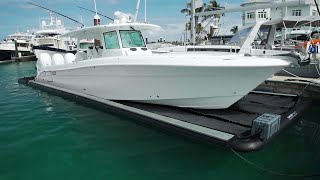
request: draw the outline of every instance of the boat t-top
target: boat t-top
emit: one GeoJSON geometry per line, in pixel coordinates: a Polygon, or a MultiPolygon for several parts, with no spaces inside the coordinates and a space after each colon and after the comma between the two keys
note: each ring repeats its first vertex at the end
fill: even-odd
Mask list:
{"type": "Polygon", "coordinates": [[[130,17],[124,13],[115,12],[117,18],[112,24],[87,27],[66,33],[61,37],[68,37],[77,39],[78,47],[82,39],[95,39],[94,46],[90,46],[85,49],[78,49],[77,54],[59,54],[58,52],[53,55],[46,53],[41,53],[37,63],[37,74],[35,81],[43,84],[61,88],[71,91],[85,94],[103,99],[121,101],[130,101],[164,105],[187,108],[214,109],[220,109],[227,108],[250,92],[266,79],[290,63],[279,59],[246,56],[239,54],[216,56],[204,53],[191,52],[155,53],[148,49],[142,34],[142,30],[153,30],[160,27],[152,24],[131,22],[130,17]]]}

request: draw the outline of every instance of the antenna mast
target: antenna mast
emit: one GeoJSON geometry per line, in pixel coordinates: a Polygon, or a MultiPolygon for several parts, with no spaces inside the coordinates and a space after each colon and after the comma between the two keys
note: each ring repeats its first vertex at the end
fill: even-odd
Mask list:
{"type": "Polygon", "coordinates": [[[145,0],[145,23],[147,23],[147,0],[145,0]]]}
{"type": "Polygon", "coordinates": [[[94,0],[95,11],[96,15],[98,15],[97,12],[96,0],[94,0]]]}
{"type": "Polygon", "coordinates": [[[100,25],[100,18],[97,11],[96,0],[94,0],[95,13],[94,20],[94,26],[96,26],[100,25]]]}
{"type": "Polygon", "coordinates": [[[136,11],[134,21],[135,23],[137,20],[137,19],[139,11],[140,4],[140,0],[138,0],[136,8],[136,11]]]}
{"type": "MultiPolygon", "coordinates": [[[[100,18],[97,12],[96,0],[94,0],[95,11],[94,22],[94,26],[99,26],[100,24],[100,18]]],[[[94,41],[95,47],[101,46],[100,45],[100,40],[96,39],[94,39],[94,41]]]]}
{"type": "MultiPolygon", "coordinates": [[[[90,12],[96,13],[96,11],[91,10],[80,6],[76,6],[79,8],[90,12]]],[[[115,20],[111,18],[102,14],[97,12],[97,14],[108,19],[112,21],[113,21],[115,20]]]]}

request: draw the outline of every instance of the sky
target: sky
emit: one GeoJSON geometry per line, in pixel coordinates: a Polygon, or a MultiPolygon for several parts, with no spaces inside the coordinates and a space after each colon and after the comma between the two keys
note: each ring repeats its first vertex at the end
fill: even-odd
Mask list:
{"type": "MultiPolygon", "coordinates": [[[[80,21],[81,15],[85,25],[89,26],[93,24],[93,13],[81,9],[76,6],[81,6],[90,9],[94,9],[93,0],[52,0],[48,1],[38,0],[0,0],[0,38],[3,39],[10,34],[20,31],[34,30],[39,28],[39,18],[49,17],[49,12],[34,6],[27,4],[28,1],[51,9],[80,21]]],[[[184,26],[188,19],[186,15],[180,13],[181,9],[186,8],[186,3],[191,0],[147,0],[147,20],[149,23],[156,24],[162,27],[162,30],[156,33],[153,37],[162,37],[168,41],[179,40],[182,36],[184,30],[184,26]]],[[[114,11],[120,11],[126,13],[130,13],[134,16],[137,0],[96,0],[98,12],[114,19],[114,11]]],[[[221,28],[227,32],[235,25],[241,25],[241,13],[232,13],[227,15],[221,19],[221,28]]],[[[216,0],[221,6],[230,7],[237,7],[245,0],[216,0]]],[[[141,0],[141,4],[138,21],[144,22],[144,0],[141,0]]],[[[77,27],[77,24],[67,19],[63,19],[65,26],[69,29],[77,27]]],[[[101,17],[101,24],[109,24],[111,21],[101,17]]],[[[207,4],[210,0],[203,0],[207,4]]]]}

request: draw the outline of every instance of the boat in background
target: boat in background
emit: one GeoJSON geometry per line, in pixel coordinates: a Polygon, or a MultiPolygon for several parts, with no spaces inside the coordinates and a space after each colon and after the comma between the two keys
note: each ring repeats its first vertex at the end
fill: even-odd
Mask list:
{"type": "MultiPolygon", "coordinates": [[[[278,17],[271,20],[265,20],[256,22],[255,24],[241,27],[239,29],[228,43],[223,45],[201,45],[179,46],[159,48],[153,51],[156,52],[178,52],[193,51],[191,52],[199,51],[214,54],[212,55],[231,54],[237,53],[246,54],[250,56],[263,57],[277,58],[291,62],[291,66],[285,68],[277,73],[276,75],[287,76],[295,76],[311,78],[319,78],[320,76],[319,58],[313,55],[310,61],[310,53],[308,54],[305,50],[301,51],[296,49],[294,45],[299,43],[298,36],[290,36],[294,39],[288,39],[284,36],[280,43],[276,35],[278,29],[282,29],[282,34],[290,35],[295,33],[299,35],[299,39],[304,37],[300,37],[300,36],[309,32],[320,24],[320,16],[285,16],[283,17],[278,17]],[[292,33],[286,33],[288,28],[294,30],[292,33]],[[300,29],[300,27],[305,25],[306,29],[300,29]]],[[[244,11],[247,9],[242,7],[243,8],[235,8],[219,10],[208,12],[197,13],[198,16],[211,14],[212,15],[233,12],[244,11]]],[[[299,5],[297,1],[293,2],[280,3],[264,5],[264,8],[269,7],[284,7],[288,5],[292,6],[299,5]]],[[[261,7],[251,6],[250,9],[254,10],[262,8],[261,7]]]]}
{"type": "Polygon", "coordinates": [[[34,35],[28,32],[26,33],[18,32],[8,36],[4,41],[0,43],[0,61],[11,60],[17,57],[28,56],[33,55],[33,53],[31,51],[32,44],[32,40],[34,37],[34,35]]]}
{"type": "Polygon", "coordinates": [[[64,54],[71,53],[76,53],[76,44],[75,44],[73,39],[67,38],[60,38],[59,36],[69,32],[65,27],[62,20],[57,17],[54,17],[51,12],[49,21],[43,20],[41,22],[40,26],[40,30],[36,32],[36,35],[33,42],[33,47],[32,49],[37,58],[39,58],[40,54],[45,52],[52,55],[57,52],[64,53],[64,54]]]}
{"type": "Polygon", "coordinates": [[[41,53],[37,63],[37,74],[35,81],[42,84],[82,93],[103,99],[122,101],[131,101],[188,108],[207,109],[222,109],[227,108],[243,97],[265,80],[290,63],[279,59],[249,57],[242,54],[236,54],[225,56],[214,56],[209,54],[189,53],[177,53],[153,54],[151,50],[147,48],[141,30],[152,30],[160,26],[150,24],[131,22],[131,16],[120,12],[115,12],[116,20],[112,24],[87,27],[66,33],[60,37],[68,37],[77,39],[78,43],[83,39],[95,39],[98,44],[85,50],[78,49],[77,55],[58,53],[51,55],[47,53],[41,53]]]}

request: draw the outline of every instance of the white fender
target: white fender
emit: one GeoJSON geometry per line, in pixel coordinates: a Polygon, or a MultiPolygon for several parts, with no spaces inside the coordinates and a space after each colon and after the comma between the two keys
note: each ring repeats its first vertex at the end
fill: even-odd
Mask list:
{"type": "Polygon", "coordinates": [[[75,61],[76,57],[75,55],[71,53],[67,53],[64,57],[64,63],[66,64],[73,63],[75,61]]]}
{"type": "Polygon", "coordinates": [[[51,56],[47,53],[42,53],[41,52],[40,57],[37,64],[38,67],[36,68],[42,69],[40,68],[51,66],[52,64],[51,60],[51,56]]]}
{"type": "Polygon", "coordinates": [[[60,65],[64,64],[64,57],[60,54],[54,54],[52,57],[52,65],[60,65]]]}

